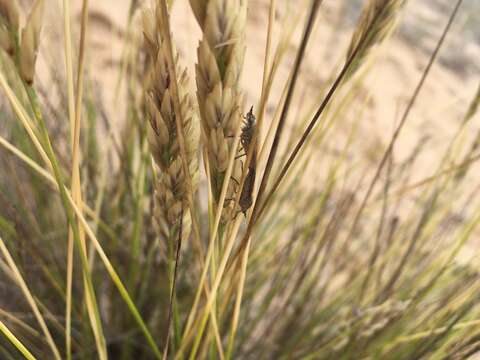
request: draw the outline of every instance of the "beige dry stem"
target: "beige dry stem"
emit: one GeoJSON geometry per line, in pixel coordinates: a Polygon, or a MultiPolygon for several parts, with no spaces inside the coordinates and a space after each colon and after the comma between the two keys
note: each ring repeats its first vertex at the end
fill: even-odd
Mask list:
{"type": "MultiPolygon", "coordinates": [[[[157,176],[155,187],[155,206],[154,215],[160,236],[167,240],[176,238],[183,212],[182,238],[187,238],[190,232],[191,220],[188,210],[188,182],[182,168],[180,146],[178,141],[171,87],[171,81],[168,70],[167,59],[168,51],[161,24],[160,8],[145,11],[143,21],[147,54],[149,63],[145,91],[145,103],[149,119],[148,138],[152,155],[156,164],[157,176]]],[[[192,180],[193,192],[195,192],[198,181],[198,159],[199,127],[195,112],[194,102],[188,91],[188,77],[186,69],[180,69],[178,58],[175,54],[178,78],[172,81],[177,81],[181,111],[180,118],[183,122],[186,145],[186,153],[189,170],[192,180]]]]}
{"type": "Polygon", "coordinates": [[[400,12],[406,3],[406,0],[369,0],[364,7],[355,31],[352,36],[349,48],[347,54],[347,60],[352,55],[357,47],[361,46],[349,71],[350,76],[356,72],[365,61],[370,51],[376,45],[380,43],[389,35],[396,25],[400,12]]]}
{"type": "MultiPolygon", "coordinates": [[[[233,135],[242,122],[243,95],[240,89],[239,80],[243,66],[245,46],[246,1],[238,0],[189,0],[203,33],[198,50],[198,63],[196,67],[197,96],[199,105],[203,132],[204,146],[206,147],[209,164],[211,185],[215,202],[218,202],[228,163],[231,150],[234,143],[233,135]]],[[[234,166],[233,177],[239,180],[241,173],[241,164],[238,158],[234,166]]],[[[227,194],[227,199],[233,198],[236,184],[229,179],[230,185],[227,194]]]]}

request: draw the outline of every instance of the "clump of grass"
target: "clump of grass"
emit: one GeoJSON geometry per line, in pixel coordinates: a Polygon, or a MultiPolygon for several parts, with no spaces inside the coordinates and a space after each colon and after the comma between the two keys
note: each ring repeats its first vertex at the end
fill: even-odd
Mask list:
{"type": "MultiPolygon", "coordinates": [[[[272,118],[265,110],[274,78],[289,40],[280,38],[276,52],[269,58],[276,1],[270,4],[262,99],[250,110],[242,127],[243,93],[241,84],[248,3],[242,0],[190,0],[202,32],[196,68],[196,99],[190,95],[189,77],[173,44],[167,0],[156,0],[153,9],[146,9],[137,33],[143,35],[142,45],[128,37],[118,74],[127,87],[125,121],[119,139],[111,135],[112,123],[84,68],[89,1],[83,1],[78,66],[74,66],[70,45],[68,0],[65,4],[65,33],[66,84],[58,82],[69,98],[55,112],[50,100],[38,96],[38,86],[33,80],[43,0],[37,0],[21,34],[15,2],[0,0],[0,87],[13,111],[2,111],[0,167],[8,169],[11,176],[0,175],[0,280],[9,284],[8,297],[0,296],[0,358],[155,359],[267,359],[464,359],[480,349],[479,275],[474,263],[462,263],[459,254],[468,247],[480,224],[480,207],[472,200],[478,192],[464,181],[478,156],[478,137],[460,162],[459,135],[477,114],[478,91],[467,110],[465,118],[433,175],[412,185],[406,185],[416,170],[416,160],[422,148],[420,143],[405,161],[396,162],[393,149],[462,2],[458,0],[378,167],[354,163],[355,139],[363,139],[358,127],[353,125],[337,157],[322,151],[328,138],[343,142],[338,129],[353,110],[356,121],[361,123],[366,102],[358,93],[363,77],[353,75],[371,58],[371,49],[387,40],[404,1],[369,1],[346,49],[347,59],[338,74],[333,74],[330,87],[297,126],[307,125],[301,134],[292,134],[283,158],[278,156],[297,89],[302,80],[301,67],[322,1],[312,0],[305,14],[305,28],[296,59],[272,118]],[[325,173],[309,188],[306,182],[312,162],[325,164],[325,173]],[[232,203],[244,210],[254,205],[245,230],[232,203]],[[272,121],[265,134],[256,130],[254,107],[260,121],[272,121]],[[202,181],[199,154],[203,148],[206,189],[198,189],[202,181]],[[68,140],[70,134],[71,154],[60,156],[68,140]],[[365,171],[374,171],[373,180],[365,184],[365,171]],[[55,114],[69,114],[70,122],[58,120],[55,114]],[[259,190],[254,186],[255,174],[262,176],[259,190]]],[[[131,2],[129,27],[136,28],[137,2],[131,2]]],[[[290,37],[294,28],[281,31],[290,37]]]]}

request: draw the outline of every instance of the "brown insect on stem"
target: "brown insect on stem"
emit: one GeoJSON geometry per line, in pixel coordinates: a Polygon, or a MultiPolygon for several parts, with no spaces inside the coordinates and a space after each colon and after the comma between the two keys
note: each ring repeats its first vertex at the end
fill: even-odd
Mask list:
{"type": "MultiPolygon", "coordinates": [[[[240,211],[246,216],[246,212],[251,206],[253,202],[253,197],[252,199],[256,174],[256,165],[257,147],[255,143],[252,149],[252,158],[249,165],[248,170],[239,200],[240,211]]],[[[240,140],[245,156],[250,148],[250,146],[256,126],[256,119],[253,113],[253,105],[244,118],[245,120],[242,129],[240,140]]]]}

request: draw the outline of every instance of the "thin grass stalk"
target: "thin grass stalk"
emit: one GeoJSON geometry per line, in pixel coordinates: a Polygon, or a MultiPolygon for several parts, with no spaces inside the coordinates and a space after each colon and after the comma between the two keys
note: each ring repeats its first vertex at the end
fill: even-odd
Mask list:
{"type": "Polygon", "coordinates": [[[408,184],[401,188],[395,191],[395,193],[391,195],[400,198],[404,196],[409,192],[416,189],[435,181],[444,176],[451,175],[480,160],[480,154],[466,159],[458,164],[454,164],[446,169],[436,173],[436,174],[417,181],[411,184],[408,184]]]}
{"type": "Polygon", "coordinates": [[[71,28],[71,19],[70,0],[63,0],[63,9],[64,31],[65,64],[67,80],[67,88],[68,110],[70,125],[70,138],[72,146],[74,142],[75,116],[75,111],[74,78],[72,49],[71,28]]]}
{"type": "Polygon", "coordinates": [[[241,263],[240,278],[238,284],[237,293],[231,324],[230,334],[228,343],[226,360],[232,359],[234,349],[234,345],[238,326],[240,314],[241,305],[244,289],[245,282],[247,270],[249,251],[251,241],[248,241],[246,247],[241,263]]]}
{"type": "MultiPolygon", "coordinates": [[[[301,43],[297,53],[293,69],[290,76],[288,88],[286,88],[285,97],[273,141],[268,157],[267,162],[257,194],[253,201],[253,209],[250,216],[245,234],[233,258],[234,259],[240,259],[240,254],[244,249],[248,240],[252,233],[253,227],[261,214],[259,211],[259,205],[262,199],[274,161],[282,133],[295,87],[301,64],[304,57],[304,53],[313,27],[318,10],[323,0],[312,0],[309,16],[305,27],[301,43]]],[[[252,152],[255,143],[253,140],[248,151],[252,152]]],[[[247,154],[246,167],[250,164],[247,154]]],[[[259,135],[253,134],[254,139],[259,135]]]]}
{"type": "Polygon", "coordinates": [[[16,264],[10,253],[7,248],[2,238],[0,236],[0,250],[8,265],[13,273],[15,279],[18,285],[21,289],[27,301],[28,302],[39,325],[53,354],[54,358],[60,360],[61,356],[59,351],[47,326],[45,320],[40,312],[32,294],[31,293],[16,264]]]}
{"type": "MultiPolygon", "coordinates": [[[[279,144],[283,131],[285,123],[293,96],[298,76],[310,35],[312,31],[319,8],[323,0],[312,0],[310,12],[299,49],[297,53],[291,77],[289,86],[283,106],[278,125],[270,151],[265,170],[259,188],[255,205],[252,212],[252,218],[254,219],[258,214],[258,205],[262,200],[263,196],[273,164],[275,159],[279,144]]],[[[251,228],[252,219],[247,227],[251,228]]],[[[247,235],[249,231],[247,228],[247,235]]]]}
{"type": "Polygon", "coordinates": [[[477,90],[477,91],[469,106],[464,118],[463,122],[465,123],[472,119],[475,115],[477,112],[480,105],[480,83],[477,90]]]}
{"type": "MultiPolygon", "coordinates": [[[[85,44],[88,25],[88,0],[83,0],[81,20],[81,29],[79,53],[79,58],[75,98],[74,124],[72,144],[72,172],[71,189],[73,197],[81,210],[83,208],[82,203],[80,172],[80,137],[82,113],[83,86],[85,57],[85,44]]],[[[66,322],[66,343],[67,359],[71,359],[71,312],[73,265],[73,232],[70,227],[68,239],[67,253],[67,299],[66,322]]],[[[107,359],[106,345],[101,322],[98,322],[99,318],[94,315],[94,304],[92,304],[92,295],[88,294],[87,280],[84,278],[84,287],[86,290],[85,299],[90,318],[100,359],[107,359]]],[[[82,250],[86,255],[87,249],[84,230],[79,223],[78,227],[80,242],[83,248],[82,250]]],[[[67,33],[65,38],[70,38],[71,34],[67,33]]],[[[68,60],[67,49],[66,50],[66,62],[68,60]]],[[[74,76],[67,75],[67,79],[74,76]]],[[[68,95],[73,95],[69,91],[68,95]]]]}
{"type": "Polygon", "coordinates": [[[3,334],[27,360],[36,360],[36,358],[30,352],[21,342],[8,328],[0,319],[0,330],[3,334]]]}
{"type": "MultiPolygon", "coordinates": [[[[2,310],[0,308],[0,316],[4,317],[7,321],[21,328],[27,332],[32,336],[36,337],[41,336],[40,332],[35,329],[14,315],[9,313],[8,311],[2,310]]],[[[8,265],[4,264],[1,265],[11,273],[11,270],[8,269],[8,265]]],[[[8,274],[12,276],[13,276],[13,272],[12,274],[8,274]]]]}
{"type": "MultiPolygon", "coordinates": [[[[201,341],[206,324],[213,305],[215,301],[218,291],[228,260],[233,248],[235,237],[231,236],[230,235],[229,240],[225,246],[224,254],[219,265],[218,269],[212,288],[210,296],[207,300],[203,314],[200,318],[199,329],[198,327],[197,332],[189,358],[191,360],[196,359],[196,354],[201,341]]],[[[240,220],[236,220],[233,227],[232,232],[235,233],[238,229],[240,224],[240,220]]]]}
{"type": "Polygon", "coordinates": [[[52,166],[45,151],[39,141],[36,132],[36,127],[33,123],[23,107],[5,79],[4,75],[0,71],[0,85],[4,90],[7,97],[12,107],[17,114],[19,120],[26,131],[32,142],[35,148],[46,165],[51,171],[52,166]]]}
{"type": "Polygon", "coordinates": [[[168,314],[167,324],[166,337],[164,343],[164,347],[163,360],[167,360],[168,352],[169,342],[171,331],[171,323],[174,304],[174,295],[176,291],[177,276],[179,260],[182,242],[183,213],[184,211],[182,207],[180,220],[179,233],[177,243],[177,249],[176,249],[174,270],[173,272],[171,289],[170,294],[168,314]]]}
{"type": "MultiPolygon", "coordinates": [[[[252,160],[253,156],[256,156],[253,151],[253,147],[257,141],[257,139],[260,135],[264,118],[265,109],[268,99],[270,86],[268,88],[269,73],[268,68],[270,61],[270,54],[274,20],[276,8],[276,0],[270,0],[269,14],[267,32],[267,39],[265,47],[265,53],[263,69],[263,75],[261,95],[261,100],[259,105],[257,126],[252,136],[252,140],[251,149],[244,149],[247,153],[246,166],[245,164],[246,169],[252,160]]],[[[241,300],[243,295],[244,285],[248,260],[248,254],[249,244],[247,244],[247,251],[242,258],[241,267],[241,274],[238,286],[237,298],[235,302],[234,311],[232,317],[229,341],[228,345],[226,358],[230,359],[233,353],[234,342],[240,313],[241,300]]],[[[246,179],[247,173],[245,172],[242,177],[237,195],[234,204],[234,208],[236,208],[246,179]]],[[[235,277],[232,274],[232,279],[235,277]]]]}
{"type": "Polygon", "coordinates": [[[275,18],[276,4],[276,0],[270,0],[267,33],[267,38],[265,46],[265,54],[263,68],[261,99],[258,111],[257,134],[254,134],[253,141],[255,141],[255,135],[258,137],[261,132],[265,111],[266,106],[268,99],[269,92],[267,92],[268,76],[269,71],[268,71],[270,60],[271,46],[273,31],[273,26],[275,18]]]}
{"type": "MultiPolygon", "coordinates": [[[[207,274],[213,254],[217,238],[217,234],[220,224],[223,206],[225,201],[229,185],[228,182],[224,182],[222,188],[215,215],[215,221],[209,240],[209,244],[204,265],[197,290],[191,310],[187,319],[187,322],[183,333],[182,342],[181,342],[184,347],[190,335],[190,330],[196,316],[197,309],[200,299],[202,289],[206,280],[207,274]]],[[[231,151],[228,168],[227,167],[226,176],[231,176],[234,165],[234,161],[236,154],[236,150],[240,141],[240,134],[241,128],[239,125],[235,132],[234,143],[231,151]]],[[[237,218],[236,223],[239,226],[233,226],[238,230],[241,219],[237,218]]],[[[214,294],[212,288],[212,292],[208,296],[209,300],[214,294]]],[[[231,232],[235,235],[235,230],[231,232]]],[[[178,354],[181,354],[180,349],[178,354]]]]}
{"type": "MultiPolygon", "coordinates": [[[[73,68],[72,53],[71,32],[70,9],[70,0],[63,0],[64,37],[65,61],[65,65],[67,81],[67,88],[68,110],[70,125],[70,137],[72,152],[74,154],[75,130],[75,100],[74,89],[73,68]]],[[[67,242],[67,266],[66,289],[65,331],[66,353],[67,360],[71,360],[71,318],[72,296],[73,268],[74,242],[72,229],[70,227],[67,242]]]]}

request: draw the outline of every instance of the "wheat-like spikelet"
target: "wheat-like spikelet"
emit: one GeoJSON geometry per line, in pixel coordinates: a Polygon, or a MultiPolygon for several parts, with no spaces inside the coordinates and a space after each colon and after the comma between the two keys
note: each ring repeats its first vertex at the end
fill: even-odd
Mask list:
{"type": "Polygon", "coordinates": [[[367,57],[371,49],[376,45],[382,42],[394,28],[401,10],[405,4],[407,0],[369,0],[364,7],[356,28],[352,36],[347,55],[347,60],[351,57],[355,50],[359,46],[355,60],[352,64],[349,73],[350,76],[357,71],[367,57]]]}
{"type": "Polygon", "coordinates": [[[19,26],[19,17],[20,15],[18,5],[15,0],[0,0],[0,48],[4,50],[11,55],[13,55],[15,50],[14,36],[18,32],[19,26]]]}
{"type": "MultiPolygon", "coordinates": [[[[189,0],[203,33],[198,49],[198,63],[196,67],[197,94],[206,149],[209,163],[211,183],[214,200],[218,202],[228,163],[228,159],[234,143],[233,135],[242,121],[242,115],[243,95],[240,89],[239,82],[244,60],[245,44],[246,2],[242,0],[189,0]]],[[[241,173],[241,164],[239,158],[234,165],[233,177],[239,180],[241,173]]],[[[229,185],[226,199],[233,198],[236,184],[228,179],[229,185]]]]}
{"type": "Polygon", "coordinates": [[[28,84],[32,84],[34,79],[36,58],[39,46],[40,34],[43,18],[44,0],[37,0],[32,9],[28,17],[27,22],[22,32],[20,47],[21,47],[20,66],[20,73],[23,80],[28,84]]]}
{"type": "Polygon", "coordinates": [[[29,85],[33,83],[35,71],[35,65],[39,48],[40,34],[43,20],[44,0],[37,0],[34,4],[29,14],[24,28],[23,28],[19,34],[20,14],[16,0],[0,0],[0,48],[4,50],[14,59],[21,77],[23,81],[29,85]],[[20,53],[17,52],[17,46],[20,50],[20,53]]]}
{"type": "MultiPolygon", "coordinates": [[[[188,210],[188,182],[182,168],[182,162],[180,148],[178,140],[171,86],[171,81],[167,65],[167,51],[165,37],[163,28],[160,24],[160,10],[157,6],[157,10],[145,10],[143,21],[147,54],[149,62],[145,90],[145,103],[149,119],[148,134],[149,145],[156,165],[157,175],[155,187],[155,206],[154,215],[160,236],[167,240],[175,240],[178,235],[179,226],[182,222],[182,238],[187,238],[190,232],[191,220],[188,210]]],[[[195,113],[194,102],[188,91],[188,77],[186,69],[181,69],[178,63],[178,56],[174,55],[176,60],[177,85],[179,93],[180,105],[185,137],[187,161],[194,193],[198,182],[198,162],[199,126],[195,113]]]]}

